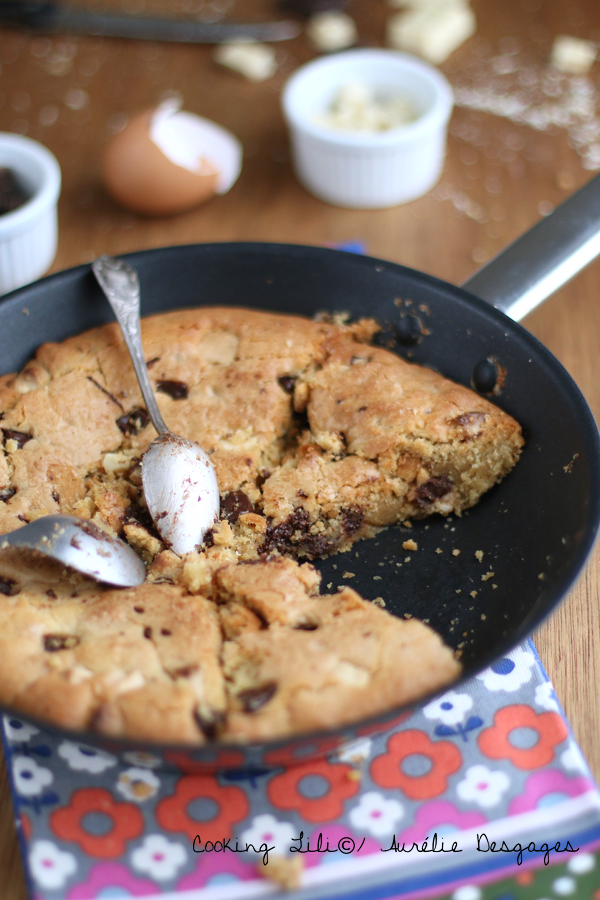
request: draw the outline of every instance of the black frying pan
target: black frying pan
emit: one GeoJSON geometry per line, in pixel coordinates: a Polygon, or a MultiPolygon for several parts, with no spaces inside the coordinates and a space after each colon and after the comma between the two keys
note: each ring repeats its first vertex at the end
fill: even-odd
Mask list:
{"type": "MultiPolygon", "coordinates": [[[[143,315],[204,304],[246,307],[311,316],[322,310],[349,312],[352,317],[373,316],[383,325],[380,340],[402,356],[430,367],[459,382],[479,389],[523,424],[527,443],[521,459],[512,473],[461,518],[434,517],[415,524],[412,530],[394,526],[374,539],[356,544],[351,552],[318,562],[324,586],[344,584],[343,571],[356,573],[348,583],[366,597],[384,596],[388,610],[397,615],[408,613],[428,620],[451,646],[462,646],[465,678],[474,674],[523,640],[559,602],[576,579],[594,542],[600,517],[600,446],[595,421],[577,386],[555,358],[534,337],[500,311],[464,290],[401,266],[366,257],[320,248],[258,243],[224,244],[168,248],[131,254],[126,258],[140,271],[143,315]],[[401,546],[408,536],[418,540],[419,552],[408,555],[401,546]],[[495,574],[488,581],[480,580],[490,569],[495,574]]],[[[0,372],[21,368],[42,342],[60,340],[113,319],[87,265],[57,274],[13,293],[0,304],[0,372]]],[[[560,262],[562,275],[553,275],[556,288],[574,271],[573,248],[555,238],[550,266],[534,244],[546,248],[557,222],[576,214],[577,247],[586,247],[592,238],[582,239],[582,214],[575,195],[560,215],[554,214],[524,239],[534,246],[515,283],[527,287],[527,298],[519,300],[515,285],[502,288],[510,304],[532,305],[531,296],[544,272],[560,262]],[[543,261],[528,283],[524,273],[535,256],[543,261]]],[[[483,293],[499,281],[492,265],[477,276],[483,293]]],[[[511,249],[513,263],[502,263],[501,273],[515,273],[523,239],[511,249]]],[[[86,733],[85,741],[118,750],[126,747],[86,733]]],[[[238,761],[260,760],[260,748],[254,747],[235,757],[238,761]]],[[[200,747],[192,753],[197,762],[211,758],[212,751],[200,747]]],[[[600,182],[593,182],[596,206],[600,208],[600,182]]],[[[339,738],[356,733],[351,727],[334,732],[339,738]]],[[[588,231],[596,233],[600,209],[588,231]]],[[[390,714],[375,720],[383,727],[390,714]]],[[[154,754],[165,749],[152,745],[154,754]]]]}

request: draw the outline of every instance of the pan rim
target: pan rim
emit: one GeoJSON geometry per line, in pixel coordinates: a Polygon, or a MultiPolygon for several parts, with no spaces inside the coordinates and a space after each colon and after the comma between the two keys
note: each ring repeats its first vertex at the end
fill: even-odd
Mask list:
{"type": "MultiPolygon", "coordinates": [[[[109,738],[90,730],[80,731],[61,727],[40,717],[21,713],[9,705],[0,707],[2,714],[31,722],[48,732],[83,744],[88,743],[121,753],[141,750],[161,755],[165,753],[238,750],[247,753],[263,753],[294,744],[312,744],[334,736],[340,738],[340,743],[356,737],[356,728],[383,732],[399,716],[426,705],[450,689],[454,689],[479,674],[494,661],[520,644],[552,614],[584,571],[585,564],[594,546],[600,527],[600,437],[595,419],[581,390],[560,361],[529,331],[484,300],[465,290],[441,279],[400,264],[374,257],[326,247],[278,242],[225,241],[208,243],[192,243],[129,252],[120,256],[135,265],[150,257],[161,256],[168,261],[171,256],[241,252],[264,255],[266,249],[277,255],[284,254],[338,258],[341,253],[349,264],[363,268],[370,267],[379,272],[387,270],[398,271],[417,278],[424,287],[440,288],[451,293],[455,301],[470,309],[474,308],[495,320],[509,332],[513,330],[537,357],[541,358],[564,387],[568,396],[582,415],[581,429],[590,454],[599,464],[590,468],[590,493],[584,535],[567,570],[554,585],[542,610],[532,610],[523,620],[515,633],[497,646],[492,654],[449,685],[415,701],[334,729],[303,732],[267,741],[242,743],[220,741],[203,744],[179,743],[161,743],[130,738],[109,738]]],[[[82,264],[58,272],[11,292],[0,299],[0,315],[23,303],[28,296],[34,296],[34,302],[39,302],[44,286],[66,281],[66,286],[90,272],[90,264],[82,264]]],[[[198,765],[211,764],[198,758],[198,765]]],[[[199,299],[198,306],[211,305],[199,299]]],[[[263,308],[268,311],[268,301],[263,308]]]]}

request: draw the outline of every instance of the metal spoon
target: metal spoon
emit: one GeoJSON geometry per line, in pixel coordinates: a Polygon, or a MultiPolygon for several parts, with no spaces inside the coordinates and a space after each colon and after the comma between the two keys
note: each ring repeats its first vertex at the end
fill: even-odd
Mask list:
{"type": "Polygon", "coordinates": [[[25,547],[38,551],[102,582],[121,587],[132,587],[144,583],[146,571],[144,563],[130,547],[118,538],[113,538],[93,523],[68,515],[52,515],[40,518],[15,531],[0,536],[0,551],[10,546],[25,547]]]}
{"type": "Polygon", "coordinates": [[[157,528],[166,544],[180,555],[193,551],[203,540],[207,531],[213,526],[219,515],[219,493],[215,471],[211,461],[199,445],[173,433],[167,427],[159,410],[149,378],[142,348],[140,320],[140,288],[137,272],[124,261],[104,256],[92,263],[92,269],[116,316],[128,347],[147,410],[159,436],[149,445],[142,459],[142,484],[148,509],[157,528]]]}

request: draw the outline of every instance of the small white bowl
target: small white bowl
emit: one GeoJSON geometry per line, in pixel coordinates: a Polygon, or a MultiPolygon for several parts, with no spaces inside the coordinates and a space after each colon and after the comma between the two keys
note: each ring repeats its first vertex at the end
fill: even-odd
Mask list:
{"type": "Polygon", "coordinates": [[[407,202],[425,194],[438,181],[444,161],[447,127],[453,104],[452,90],[448,82],[438,70],[414,57],[391,50],[357,49],[318,59],[299,68],[286,83],[282,97],[282,109],[290,131],[293,161],[297,177],[307,190],[322,200],[338,206],[356,208],[384,208],[407,202]],[[327,112],[341,87],[354,82],[365,83],[380,92],[397,93],[408,101],[416,113],[416,120],[397,128],[376,132],[334,130],[317,123],[317,117],[327,112]]]}
{"type": "Polygon", "coordinates": [[[23,205],[10,212],[0,215],[0,294],[4,294],[37,279],[46,272],[55,257],[58,237],[57,205],[61,184],[61,172],[57,160],[47,148],[35,141],[20,135],[0,132],[0,167],[10,168],[30,198],[23,205]]]}

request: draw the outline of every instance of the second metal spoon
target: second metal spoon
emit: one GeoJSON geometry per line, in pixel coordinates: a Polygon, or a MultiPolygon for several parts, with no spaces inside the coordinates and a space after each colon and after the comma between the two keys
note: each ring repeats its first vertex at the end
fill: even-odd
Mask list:
{"type": "Polygon", "coordinates": [[[219,515],[219,494],[215,470],[209,458],[199,445],[171,432],[165,423],[157,404],[148,374],[141,341],[140,310],[140,288],[137,272],[122,260],[104,256],[92,263],[93,271],[117,318],[129,351],[146,407],[158,436],[148,447],[142,458],[142,482],[145,499],[152,518],[165,543],[179,555],[190,552],[203,542],[206,532],[213,526],[219,515]]]}

